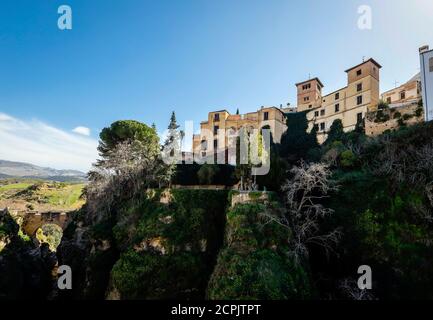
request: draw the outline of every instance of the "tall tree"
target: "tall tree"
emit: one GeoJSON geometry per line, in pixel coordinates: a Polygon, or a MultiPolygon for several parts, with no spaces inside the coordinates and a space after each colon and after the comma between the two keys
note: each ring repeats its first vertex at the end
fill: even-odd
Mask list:
{"type": "Polygon", "coordinates": [[[168,128],[168,133],[165,141],[162,147],[162,154],[165,162],[168,166],[168,170],[174,173],[176,168],[176,164],[182,159],[179,158],[181,150],[181,143],[183,136],[183,132],[179,131],[179,127],[180,127],[177,123],[175,112],[173,111],[171,116],[170,121],[168,128]]]}
{"type": "Polygon", "coordinates": [[[310,154],[312,154],[312,151],[319,148],[315,131],[308,133],[308,127],[307,112],[298,112],[300,113],[287,114],[286,119],[287,131],[281,136],[280,156],[287,160],[289,164],[295,164],[301,160],[309,161],[310,154]]]}
{"type": "Polygon", "coordinates": [[[325,140],[325,145],[331,145],[333,142],[338,141],[342,141],[342,140],[344,137],[344,130],[342,122],[340,119],[337,119],[333,121],[333,122],[328,133],[328,136],[326,142],[325,140]]]}
{"type": "Polygon", "coordinates": [[[104,162],[110,158],[110,155],[117,145],[124,143],[131,143],[135,141],[139,141],[145,145],[153,153],[159,149],[159,138],[155,130],[140,122],[132,120],[122,120],[112,123],[110,126],[103,129],[100,134],[100,139],[98,149],[101,158],[98,162],[97,166],[103,166],[104,162]]]}

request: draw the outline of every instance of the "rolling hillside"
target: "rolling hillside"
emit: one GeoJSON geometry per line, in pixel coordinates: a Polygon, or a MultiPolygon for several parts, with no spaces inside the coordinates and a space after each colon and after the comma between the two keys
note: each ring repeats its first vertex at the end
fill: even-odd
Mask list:
{"type": "Polygon", "coordinates": [[[40,167],[33,164],[0,160],[0,179],[16,178],[35,179],[64,182],[82,182],[86,181],[86,174],[80,171],[72,170],[58,170],[50,168],[40,167]]]}

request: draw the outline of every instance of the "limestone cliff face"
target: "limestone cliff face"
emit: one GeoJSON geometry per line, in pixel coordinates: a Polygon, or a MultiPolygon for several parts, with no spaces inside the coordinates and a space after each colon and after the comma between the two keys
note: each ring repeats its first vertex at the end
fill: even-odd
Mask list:
{"type": "Polygon", "coordinates": [[[95,234],[93,229],[94,225],[85,220],[81,212],[65,231],[62,241],[57,250],[57,255],[59,258],[59,264],[71,266],[73,274],[73,281],[72,290],[58,292],[58,299],[64,300],[75,299],[103,299],[108,285],[109,275],[111,269],[118,257],[117,251],[113,246],[110,239],[99,239],[95,234]]]}
{"type": "Polygon", "coordinates": [[[41,246],[36,246],[30,241],[21,235],[19,226],[7,211],[0,211],[0,300],[5,299],[26,299],[43,300],[48,298],[52,288],[54,280],[52,276],[53,271],[57,263],[57,259],[55,254],[49,250],[48,243],[41,246]]]}
{"type": "Polygon", "coordinates": [[[207,288],[207,298],[214,300],[228,299],[239,300],[254,300],[259,299],[270,300],[305,299],[311,296],[310,276],[301,265],[295,263],[288,257],[287,236],[287,230],[276,224],[263,223],[261,216],[263,212],[273,210],[273,205],[267,201],[260,203],[262,199],[258,196],[255,202],[248,197],[244,203],[239,203],[239,197],[235,197],[234,205],[227,213],[227,224],[225,230],[225,243],[219,254],[218,259],[207,288]]]}
{"type": "Polygon", "coordinates": [[[260,227],[260,210],[271,204],[270,196],[252,192],[246,199],[240,199],[239,194],[221,190],[172,190],[160,192],[131,201],[122,202],[110,215],[104,214],[108,219],[94,219],[90,222],[84,218],[76,219],[65,232],[64,238],[58,250],[60,263],[70,265],[73,271],[73,291],[60,294],[61,299],[105,299],[109,300],[150,299],[205,299],[207,289],[209,298],[215,299],[228,298],[240,299],[247,298],[255,299],[260,298],[270,299],[299,298],[309,295],[308,277],[302,269],[292,265],[284,256],[285,233],[274,226],[260,227]],[[244,283],[244,288],[252,288],[247,295],[238,292],[229,285],[233,277],[237,277],[237,283],[244,283]],[[297,293],[292,285],[303,282],[307,284],[296,288],[304,290],[297,293]],[[248,282],[252,279],[259,279],[252,285],[248,282]],[[261,288],[257,292],[253,288],[261,288]],[[246,267],[243,273],[242,266],[246,267]]]}

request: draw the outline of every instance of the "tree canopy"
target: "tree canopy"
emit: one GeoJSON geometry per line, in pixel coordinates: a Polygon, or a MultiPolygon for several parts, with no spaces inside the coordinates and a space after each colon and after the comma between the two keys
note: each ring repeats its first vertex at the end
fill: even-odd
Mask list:
{"type": "Polygon", "coordinates": [[[282,136],[281,140],[280,155],[287,160],[291,164],[296,164],[300,159],[308,160],[312,150],[319,148],[315,131],[308,133],[308,127],[307,112],[298,112],[300,113],[286,114],[286,120],[287,130],[282,136]]]}
{"type": "Polygon", "coordinates": [[[152,128],[143,123],[132,120],[122,120],[112,123],[110,126],[103,129],[100,134],[100,140],[98,150],[103,158],[108,157],[111,150],[120,143],[128,141],[139,141],[155,148],[159,148],[159,139],[155,128],[152,128]]]}

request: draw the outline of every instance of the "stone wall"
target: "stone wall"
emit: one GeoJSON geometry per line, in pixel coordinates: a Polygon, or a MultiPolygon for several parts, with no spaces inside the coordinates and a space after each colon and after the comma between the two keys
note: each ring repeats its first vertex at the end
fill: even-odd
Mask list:
{"type": "Polygon", "coordinates": [[[410,126],[424,121],[423,113],[416,113],[419,108],[418,103],[411,103],[409,104],[401,106],[397,108],[390,107],[392,108],[372,112],[368,112],[365,119],[365,129],[366,135],[371,136],[376,136],[381,134],[388,130],[392,131],[398,129],[402,124],[410,126]]]}
{"type": "Polygon", "coordinates": [[[269,197],[267,192],[240,192],[240,193],[232,195],[231,204],[232,208],[233,207],[238,204],[252,203],[255,202],[265,202],[269,200],[269,197]]]}

